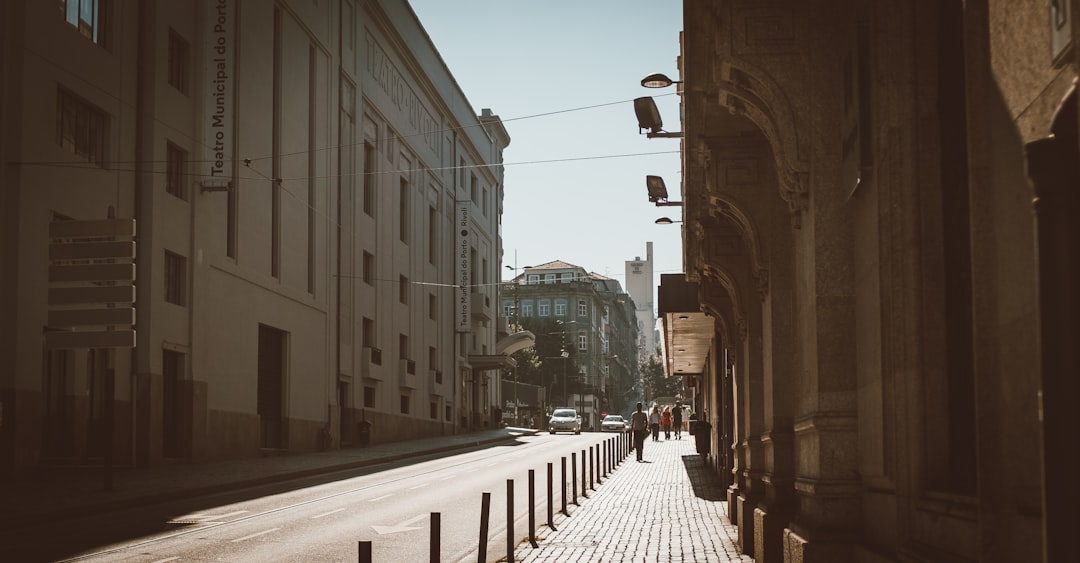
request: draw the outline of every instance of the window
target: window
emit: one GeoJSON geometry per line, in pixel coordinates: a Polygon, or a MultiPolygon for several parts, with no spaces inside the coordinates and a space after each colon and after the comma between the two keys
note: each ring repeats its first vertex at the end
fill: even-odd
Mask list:
{"type": "Polygon", "coordinates": [[[555,283],[556,278],[556,274],[552,273],[546,273],[545,276],[544,283],[547,284],[551,284],[555,283]]]}
{"type": "Polygon", "coordinates": [[[165,301],[171,303],[182,306],[186,304],[185,294],[186,290],[185,284],[186,276],[186,259],[179,255],[165,251],[164,259],[165,301]]]}
{"type": "Polygon", "coordinates": [[[503,312],[503,316],[508,318],[513,316],[513,309],[514,309],[512,301],[504,301],[502,306],[503,312]]]}
{"type": "Polygon", "coordinates": [[[483,216],[487,218],[489,211],[489,203],[488,205],[489,194],[488,190],[485,186],[482,190],[482,197],[481,204],[483,216]]]}
{"type": "Polygon", "coordinates": [[[587,303],[584,299],[578,300],[578,314],[577,312],[578,317],[587,317],[587,303]]]}
{"type": "Polygon", "coordinates": [[[436,401],[430,401],[430,419],[437,419],[438,415],[438,405],[436,401]]]}
{"type": "Polygon", "coordinates": [[[362,271],[362,276],[364,283],[374,286],[374,280],[375,260],[373,254],[366,252],[363,252],[362,271]]]}
{"type": "Polygon", "coordinates": [[[399,299],[400,303],[408,305],[409,301],[409,279],[404,276],[399,276],[399,299]]]}
{"type": "Polygon", "coordinates": [[[451,421],[452,411],[451,407],[448,405],[444,407],[444,412],[445,420],[447,421],[451,421]]]}
{"type": "Polygon", "coordinates": [[[374,348],[374,331],[375,329],[373,320],[369,318],[362,318],[362,331],[361,338],[363,347],[374,348]]]}
{"type": "Polygon", "coordinates": [[[409,359],[409,337],[404,334],[399,334],[399,359],[409,359]]]}
{"type": "Polygon", "coordinates": [[[428,306],[428,314],[430,320],[438,320],[437,309],[438,311],[437,302],[437,298],[434,293],[429,293],[428,306]]]}
{"type": "Polygon", "coordinates": [[[369,142],[365,141],[364,146],[364,153],[363,202],[362,200],[364,213],[370,216],[374,217],[375,186],[376,182],[375,169],[375,147],[369,142]]]}
{"type": "Polygon", "coordinates": [[[363,406],[369,408],[373,408],[375,405],[375,387],[371,386],[365,386],[364,389],[363,406]]]}
{"type": "Polygon", "coordinates": [[[542,299],[538,301],[538,316],[543,317],[550,316],[551,311],[550,310],[550,300],[546,299],[542,299]]]}
{"type": "Polygon", "coordinates": [[[474,175],[470,175],[470,193],[471,199],[474,204],[479,204],[478,189],[478,178],[474,175]]]}
{"type": "Polygon", "coordinates": [[[98,45],[105,45],[107,28],[105,15],[108,13],[106,0],[59,0],[59,6],[60,12],[66,22],[78,29],[80,33],[98,45]]]}
{"type": "Polygon", "coordinates": [[[572,282],[574,278],[574,274],[571,272],[565,272],[560,274],[560,283],[567,283],[572,282]]]}
{"type": "Polygon", "coordinates": [[[104,160],[106,115],[83,100],[61,88],[58,93],[57,102],[57,121],[56,140],[59,145],[72,153],[100,166],[104,160]]]}
{"type": "MultiPolygon", "coordinates": [[[[434,347],[429,347],[428,369],[433,371],[437,370],[438,360],[437,349],[434,347]]],[[[438,379],[435,383],[441,383],[441,373],[437,375],[438,379]]]]}
{"type": "Polygon", "coordinates": [[[522,301],[521,310],[521,316],[526,317],[533,317],[533,304],[532,300],[522,301]]]}
{"type": "Polygon", "coordinates": [[[189,74],[189,58],[190,48],[187,42],[174,31],[170,30],[168,42],[168,83],[181,93],[188,94],[189,74]]]}
{"type": "Polygon", "coordinates": [[[540,279],[538,274],[531,274],[527,275],[527,284],[538,284],[540,279]]]}
{"type": "Polygon", "coordinates": [[[555,305],[554,312],[555,316],[566,316],[568,307],[566,299],[555,299],[555,305]]]}
{"type": "Polygon", "coordinates": [[[399,238],[401,242],[408,244],[409,240],[408,234],[409,228],[409,205],[410,201],[409,194],[409,184],[407,180],[402,177],[399,184],[399,238]]]}
{"type": "Polygon", "coordinates": [[[429,264],[434,265],[436,264],[436,252],[438,240],[437,233],[438,233],[437,224],[438,215],[436,207],[429,207],[428,220],[428,260],[429,264]]]}
{"type": "Polygon", "coordinates": [[[166,192],[174,196],[183,200],[187,199],[184,181],[184,174],[187,157],[186,152],[175,145],[167,142],[166,153],[165,188],[166,192]]]}
{"type": "Polygon", "coordinates": [[[410,411],[409,406],[409,399],[410,399],[408,395],[403,394],[400,398],[400,414],[409,414],[410,411]]]}
{"type": "Polygon", "coordinates": [[[577,338],[578,342],[577,346],[579,351],[587,351],[587,335],[583,334],[579,334],[577,338]]]}

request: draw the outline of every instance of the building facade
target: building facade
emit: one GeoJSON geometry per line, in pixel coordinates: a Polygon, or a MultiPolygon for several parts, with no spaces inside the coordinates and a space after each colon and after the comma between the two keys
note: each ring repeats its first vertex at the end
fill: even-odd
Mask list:
{"type": "Polygon", "coordinates": [[[1077,368],[1078,206],[1077,1],[780,2],[685,0],[681,66],[685,275],[661,280],[659,304],[667,352],[698,388],[697,407],[713,425],[711,462],[729,479],[729,518],[738,525],[740,549],[762,562],[999,561],[1074,561],[1080,467],[1077,368]]]}
{"type": "Polygon", "coordinates": [[[16,0],[1,7],[0,89],[0,263],[0,465],[15,473],[44,463],[101,460],[106,454],[131,464],[253,456],[270,451],[307,451],[449,433],[486,425],[499,397],[493,308],[502,204],[502,152],[511,139],[495,114],[474,111],[405,0],[136,2],[76,1],[49,3],[16,0]],[[113,232],[72,239],[67,221],[86,222],[90,229],[133,221],[134,258],[126,254],[127,278],[88,278],[91,286],[123,286],[125,293],[60,299],[77,273],[117,259],[89,260],[82,245],[73,257],[51,249],[65,245],[118,240],[113,232]],[[71,312],[80,309],[135,309],[128,322],[71,312]],[[115,334],[133,331],[130,343],[91,340],[84,332],[115,334]]]}
{"type": "Polygon", "coordinates": [[[626,290],[636,304],[636,312],[639,340],[638,344],[639,350],[638,364],[646,361],[647,357],[656,351],[657,339],[655,301],[656,281],[654,275],[653,246],[650,240],[646,245],[646,254],[644,260],[639,256],[634,259],[625,262],[625,280],[626,290]]]}
{"type": "MultiPolygon", "coordinates": [[[[547,358],[547,362],[566,362],[565,371],[555,376],[546,393],[549,408],[555,406],[576,406],[583,417],[583,426],[597,429],[604,413],[624,413],[627,399],[640,379],[637,359],[639,354],[636,308],[632,298],[624,292],[618,281],[590,272],[579,266],[558,260],[535,266],[527,266],[509,283],[503,283],[501,297],[503,315],[525,327],[550,327],[562,342],[565,359],[547,358]]],[[[536,334],[537,342],[544,336],[536,334]]]]}

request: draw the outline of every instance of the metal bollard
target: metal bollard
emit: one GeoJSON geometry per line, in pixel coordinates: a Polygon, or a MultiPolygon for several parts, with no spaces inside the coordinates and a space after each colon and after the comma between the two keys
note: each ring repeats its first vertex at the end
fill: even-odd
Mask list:
{"type": "Polygon", "coordinates": [[[567,509],[566,470],[566,456],[561,456],[561,482],[560,486],[562,494],[562,511],[564,515],[569,516],[567,509]]]}
{"type": "Polygon", "coordinates": [[[595,481],[594,481],[596,469],[596,465],[594,459],[593,446],[590,446],[589,450],[590,460],[590,469],[589,473],[590,489],[595,491],[595,481]]]}
{"type": "Polygon", "coordinates": [[[441,513],[437,512],[431,512],[430,517],[431,526],[430,533],[430,552],[429,557],[430,563],[439,563],[441,554],[441,513]]]}
{"type": "Polygon", "coordinates": [[[358,563],[372,563],[372,541],[358,541],[358,563]]]}
{"type": "Polygon", "coordinates": [[[479,536],[478,563],[486,563],[487,540],[488,536],[489,522],[490,498],[491,492],[482,492],[481,522],[479,536]]]}
{"type": "Polygon", "coordinates": [[[515,537],[514,528],[514,483],[513,479],[507,479],[506,483],[507,489],[507,511],[506,520],[507,546],[506,559],[507,563],[514,563],[514,557],[515,537]]]}
{"type": "Polygon", "coordinates": [[[550,461],[547,465],[547,524],[549,529],[558,531],[554,525],[553,518],[553,465],[550,461]]]}
{"type": "MultiPolygon", "coordinates": [[[[581,470],[581,483],[582,497],[588,498],[586,490],[586,450],[582,449],[581,454],[582,463],[581,470]]],[[[591,463],[592,460],[590,455],[589,462],[591,463]]]]}
{"type": "Polygon", "coordinates": [[[572,494],[571,498],[573,504],[578,504],[577,489],[577,456],[576,452],[572,452],[571,457],[571,466],[572,494]]]}
{"type": "Polygon", "coordinates": [[[529,517],[529,540],[532,547],[534,548],[538,547],[536,540],[535,507],[535,471],[531,468],[528,472],[529,517]]]}

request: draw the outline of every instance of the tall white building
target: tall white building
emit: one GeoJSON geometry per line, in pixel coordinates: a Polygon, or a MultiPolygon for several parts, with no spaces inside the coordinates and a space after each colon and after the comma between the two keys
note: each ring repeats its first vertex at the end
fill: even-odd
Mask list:
{"type": "Polygon", "coordinates": [[[650,355],[656,352],[657,340],[656,317],[654,305],[656,286],[654,279],[653,252],[653,243],[649,240],[646,244],[646,255],[644,260],[639,256],[634,259],[625,262],[625,283],[627,291],[636,305],[636,314],[638,325],[638,337],[639,363],[643,361],[650,355]]]}
{"type": "Polygon", "coordinates": [[[168,459],[214,459],[260,455],[260,450],[311,451],[355,443],[365,438],[359,421],[371,422],[370,440],[377,442],[454,432],[487,424],[498,396],[494,311],[503,187],[502,155],[511,138],[491,111],[475,112],[405,0],[132,2],[10,0],[0,8],[0,84],[0,403],[0,471],[25,469],[49,461],[100,459],[111,448],[117,461],[146,464],[168,459]],[[115,252],[96,261],[93,247],[115,252]],[[98,238],[72,235],[80,229],[98,238]]]}

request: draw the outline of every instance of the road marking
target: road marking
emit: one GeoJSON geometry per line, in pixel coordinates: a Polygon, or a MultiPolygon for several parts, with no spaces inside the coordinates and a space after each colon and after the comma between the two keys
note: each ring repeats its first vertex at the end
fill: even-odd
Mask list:
{"type": "Polygon", "coordinates": [[[318,515],[312,517],[312,519],[316,519],[324,517],[335,513],[340,512],[345,510],[344,508],[340,508],[329,512],[318,515]]]}
{"type": "Polygon", "coordinates": [[[172,561],[178,560],[181,558],[177,556],[176,556],[168,558],[159,560],[158,560],[152,563],[166,563],[172,561]]]}
{"type": "Polygon", "coordinates": [[[383,496],[374,498],[369,500],[369,502],[374,502],[388,498],[392,496],[393,496],[393,494],[389,494],[383,496]]]}
{"type": "Polygon", "coordinates": [[[414,490],[419,489],[425,487],[429,485],[429,483],[424,483],[410,488],[407,490],[414,490]]]}
{"type": "Polygon", "coordinates": [[[229,513],[217,516],[206,516],[212,518],[216,518],[220,519],[223,518],[227,518],[244,514],[245,514],[249,511],[243,510],[229,513]]]}
{"type": "Polygon", "coordinates": [[[494,462],[494,463],[489,464],[484,467],[493,467],[499,464],[498,462],[494,462]]]}
{"type": "Polygon", "coordinates": [[[423,529],[422,527],[414,527],[410,525],[430,516],[429,514],[421,514],[417,516],[393,526],[372,526],[373,530],[381,535],[423,529]]]}
{"type": "Polygon", "coordinates": [[[233,540],[232,539],[232,543],[236,543],[271,533],[280,529],[281,528],[272,528],[270,529],[256,533],[233,540]]]}
{"type": "Polygon", "coordinates": [[[452,474],[448,476],[441,479],[439,480],[441,481],[445,481],[453,478],[456,477],[457,474],[452,474]]]}

